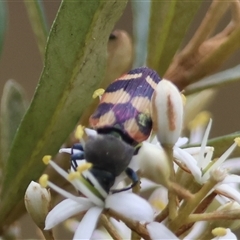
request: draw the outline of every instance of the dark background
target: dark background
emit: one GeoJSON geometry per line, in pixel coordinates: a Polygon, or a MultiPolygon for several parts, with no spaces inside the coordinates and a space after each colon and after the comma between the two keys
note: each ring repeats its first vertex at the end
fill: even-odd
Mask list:
{"type": "MultiPolygon", "coordinates": [[[[26,91],[29,101],[32,97],[40,76],[42,68],[42,63],[33,33],[31,28],[23,1],[8,1],[8,25],[4,47],[0,61],[0,92],[2,93],[4,83],[9,79],[13,79],[20,83],[26,91]]],[[[235,83],[219,89],[218,94],[208,108],[212,113],[214,121],[211,136],[218,136],[240,130],[240,114],[239,108],[240,98],[239,94],[240,88],[240,83],[235,83]]],[[[132,20],[130,4],[129,3],[124,13],[124,14],[116,26],[117,29],[123,29],[132,34],[132,20]]],[[[53,1],[44,1],[44,4],[49,25],[50,26],[54,18],[60,3],[60,1],[53,1]]],[[[211,1],[205,1],[198,14],[187,36],[191,37],[205,13],[211,1]]],[[[227,61],[221,69],[225,69],[239,64],[240,60],[240,53],[239,51],[227,61]]],[[[25,220],[23,226],[25,230],[23,235],[24,239],[32,237],[32,232],[33,223],[25,222],[25,220]]],[[[229,15],[226,15],[220,25],[219,30],[223,27],[229,19],[229,15]]]]}

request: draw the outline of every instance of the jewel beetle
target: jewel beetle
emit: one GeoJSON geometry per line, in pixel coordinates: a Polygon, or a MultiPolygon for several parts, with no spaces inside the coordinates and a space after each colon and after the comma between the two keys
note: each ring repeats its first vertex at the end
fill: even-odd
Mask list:
{"type": "Polygon", "coordinates": [[[72,154],[72,166],[77,166],[76,160],[83,159],[93,164],[93,166],[90,171],[98,181],[105,191],[109,192],[114,182],[116,177],[124,171],[132,181],[132,185],[127,188],[114,191],[117,192],[132,188],[138,181],[137,174],[128,166],[132,158],[137,151],[137,145],[148,138],[152,129],[151,106],[151,101],[155,88],[161,79],[155,71],[146,67],[140,67],[130,71],[126,74],[117,79],[109,85],[102,96],[98,106],[94,113],[90,116],[89,122],[91,127],[97,131],[98,135],[89,137],[84,147],[80,144],[75,144],[72,148],[80,150],[78,154],[72,154]]]}

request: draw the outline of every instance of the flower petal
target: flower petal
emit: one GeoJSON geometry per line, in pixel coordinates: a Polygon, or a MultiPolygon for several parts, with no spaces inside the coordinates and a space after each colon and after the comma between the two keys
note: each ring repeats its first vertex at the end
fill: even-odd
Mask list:
{"type": "Polygon", "coordinates": [[[153,191],[153,192],[150,196],[148,200],[148,202],[152,205],[155,210],[155,212],[159,213],[160,212],[167,206],[168,202],[168,190],[164,187],[160,186],[160,187],[153,191]]]}
{"type": "Polygon", "coordinates": [[[215,187],[216,190],[224,194],[224,195],[228,196],[233,199],[240,204],[240,195],[239,191],[238,191],[234,188],[232,187],[228,184],[222,184],[219,186],[215,187]]]}
{"type": "Polygon", "coordinates": [[[99,207],[92,207],[92,208],[88,210],[88,211],[84,216],[79,224],[79,225],[74,235],[73,239],[90,239],[95,229],[100,215],[103,209],[99,207]]]}
{"type": "Polygon", "coordinates": [[[114,210],[115,211],[124,215],[124,216],[137,221],[143,221],[148,222],[152,221],[154,217],[154,213],[152,208],[148,202],[144,199],[135,194],[131,193],[124,192],[120,192],[112,195],[110,195],[106,198],[105,203],[105,208],[109,208],[114,210]]]}
{"type": "MultiPolygon", "coordinates": [[[[194,156],[195,155],[199,155],[201,147],[191,147],[187,148],[184,148],[184,152],[185,151],[194,156]]],[[[210,151],[214,151],[214,148],[210,146],[206,146],[204,150],[204,153],[208,153],[210,151]]]]}
{"type": "Polygon", "coordinates": [[[240,176],[233,174],[229,174],[231,175],[227,175],[223,181],[221,182],[225,184],[228,183],[240,183],[240,176]]]}
{"type": "Polygon", "coordinates": [[[153,239],[159,239],[163,240],[166,239],[170,240],[179,239],[172,231],[167,228],[164,224],[156,222],[152,222],[148,224],[146,226],[152,240],[153,239]]]}
{"type": "Polygon", "coordinates": [[[206,231],[207,226],[207,222],[205,221],[198,221],[200,222],[196,222],[193,226],[190,231],[184,239],[186,240],[195,239],[201,239],[199,238],[204,232],[205,231],[206,231]]]}
{"type": "Polygon", "coordinates": [[[111,237],[106,230],[102,229],[95,229],[93,232],[92,237],[91,235],[91,240],[100,240],[100,239],[104,240],[108,239],[112,239],[111,237]]]}
{"type": "Polygon", "coordinates": [[[234,173],[239,173],[240,171],[240,158],[232,158],[227,160],[220,166],[227,169],[228,169],[229,172],[234,173]]]}
{"type": "Polygon", "coordinates": [[[79,201],[82,201],[82,204],[73,200],[69,199],[64,200],[55,206],[49,213],[46,218],[45,223],[45,230],[51,229],[52,228],[61,222],[78,213],[86,210],[93,206],[93,205],[88,199],[82,198],[79,197],[79,201]]]}
{"type": "Polygon", "coordinates": [[[179,147],[184,145],[187,144],[187,143],[189,139],[186,137],[179,137],[176,143],[175,142],[175,146],[179,147]]]}
{"type": "Polygon", "coordinates": [[[186,165],[198,183],[199,182],[201,181],[201,176],[202,174],[200,169],[197,165],[197,163],[195,159],[187,152],[179,148],[174,148],[174,157],[175,157],[186,165]]]}

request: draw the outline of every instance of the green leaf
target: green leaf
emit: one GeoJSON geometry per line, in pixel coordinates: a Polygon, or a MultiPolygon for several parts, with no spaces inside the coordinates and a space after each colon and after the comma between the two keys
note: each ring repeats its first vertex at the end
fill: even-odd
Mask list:
{"type": "Polygon", "coordinates": [[[7,219],[14,210],[14,206],[22,199],[27,186],[31,180],[38,179],[45,167],[41,160],[45,154],[55,155],[61,145],[75,126],[83,112],[90,103],[93,92],[99,85],[104,75],[106,62],[107,44],[110,33],[116,21],[120,16],[128,1],[104,1],[100,0],[88,1],[72,1],[64,0],[61,5],[56,18],[50,32],[46,51],[45,64],[39,83],[32,102],[21,124],[13,143],[5,171],[3,185],[1,194],[0,217],[0,226],[11,220],[7,219]]]}
{"type": "Polygon", "coordinates": [[[135,55],[134,62],[133,66],[134,68],[142,66],[146,63],[147,53],[147,46],[148,38],[149,24],[150,10],[151,2],[149,1],[141,1],[131,0],[133,15],[133,31],[134,41],[135,55]]]}
{"type": "Polygon", "coordinates": [[[43,5],[41,0],[34,0],[28,1],[30,0],[24,0],[25,5],[28,13],[29,18],[34,34],[35,34],[39,50],[42,57],[44,58],[45,49],[47,40],[48,32],[48,30],[46,18],[44,11],[43,5]]]}
{"type": "Polygon", "coordinates": [[[149,31],[148,48],[147,66],[148,66],[154,69],[162,76],[163,76],[169,66],[170,63],[177,50],[178,50],[182,42],[186,32],[200,5],[202,1],[200,0],[191,0],[189,1],[176,0],[172,1],[152,1],[151,8],[150,27],[149,31]]]}
{"type": "Polygon", "coordinates": [[[0,53],[2,52],[4,41],[5,35],[7,24],[7,11],[6,2],[4,1],[0,1],[0,53]]]}
{"type": "Polygon", "coordinates": [[[7,158],[10,148],[11,145],[21,120],[27,109],[28,104],[25,97],[25,93],[23,89],[19,84],[12,80],[8,80],[5,85],[3,91],[1,102],[1,139],[0,137],[1,145],[1,165],[5,165],[4,164],[7,158]]]}
{"type": "Polygon", "coordinates": [[[210,76],[203,79],[198,82],[194,83],[195,84],[190,85],[185,89],[184,94],[187,95],[201,91],[205,89],[214,88],[224,86],[230,83],[236,82],[240,80],[240,65],[238,65],[234,67],[210,76]]]}

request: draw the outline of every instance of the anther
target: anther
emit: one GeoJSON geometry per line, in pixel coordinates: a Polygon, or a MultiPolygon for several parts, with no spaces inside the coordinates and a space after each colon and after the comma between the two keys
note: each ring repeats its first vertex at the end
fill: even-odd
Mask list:
{"type": "Polygon", "coordinates": [[[42,186],[40,187],[46,188],[48,184],[48,175],[47,174],[43,174],[39,179],[39,184],[42,186]]]}
{"type": "Polygon", "coordinates": [[[217,237],[225,236],[227,233],[227,229],[226,229],[222,227],[218,227],[212,230],[212,234],[217,237]]]}
{"type": "Polygon", "coordinates": [[[92,164],[90,163],[85,163],[83,164],[82,164],[77,167],[77,171],[80,173],[81,173],[86,170],[87,170],[92,167],[92,164]]]}
{"type": "Polygon", "coordinates": [[[103,88],[98,88],[100,89],[95,90],[92,96],[93,100],[94,99],[103,95],[105,91],[103,88]]]}
{"type": "Polygon", "coordinates": [[[68,180],[71,181],[80,177],[80,173],[78,172],[70,172],[68,176],[68,180]]]}
{"type": "Polygon", "coordinates": [[[50,156],[52,155],[45,155],[42,159],[43,163],[47,165],[48,165],[52,157],[50,156]]]}
{"type": "Polygon", "coordinates": [[[240,144],[240,137],[238,137],[234,139],[234,141],[238,146],[239,148],[240,144]]]}
{"type": "Polygon", "coordinates": [[[80,140],[81,139],[83,138],[84,132],[84,126],[80,125],[78,125],[76,130],[75,133],[75,138],[80,140]]]}

